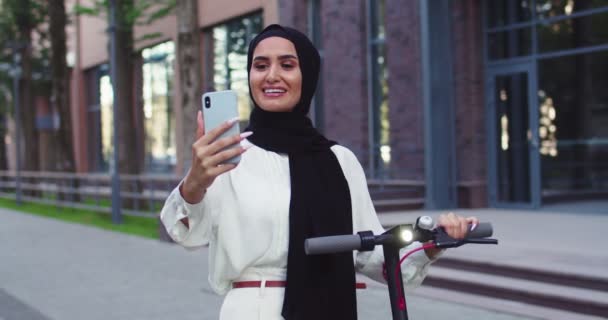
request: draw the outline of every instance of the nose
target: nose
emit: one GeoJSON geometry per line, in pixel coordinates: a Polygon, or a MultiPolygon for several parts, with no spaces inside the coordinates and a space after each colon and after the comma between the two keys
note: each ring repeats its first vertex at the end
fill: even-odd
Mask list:
{"type": "Polygon", "coordinates": [[[266,81],[270,83],[274,83],[278,81],[279,79],[279,71],[276,65],[272,64],[269,69],[266,77],[266,81]]]}

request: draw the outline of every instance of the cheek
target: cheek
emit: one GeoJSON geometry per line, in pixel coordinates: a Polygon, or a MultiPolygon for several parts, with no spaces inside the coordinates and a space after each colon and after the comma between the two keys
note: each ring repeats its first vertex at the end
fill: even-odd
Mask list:
{"type": "Polygon", "coordinates": [[[300,76],[298,75],[299,76],[295,76],[290,79],[291,87],[297,97],[301,96],[302,88],[302,80],[300,76]]]}
{"type": "Polygon", "coordinates": [[[295,94],[298,99],[298,101],[301,97],[302,91],[302,83],[300,82],[298,82],[295,87],[296,88],[295,93],[295,94]]]}
{"type": "Polygon", "coordinates": [[[259,87],[259,82],[258,77],[254,74],[252,73],[249,78],[249,84],[252,89],[259,87]]]}

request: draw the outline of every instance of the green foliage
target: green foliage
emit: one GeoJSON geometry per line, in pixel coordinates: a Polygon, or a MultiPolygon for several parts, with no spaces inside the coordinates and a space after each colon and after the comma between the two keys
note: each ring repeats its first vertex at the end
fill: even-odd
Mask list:
{"type": "Polygon", "coordinates": [[[163,1],[148,1],[151,2],[157,2],[156,4],[147,9],[147,18],[144,24],[149,24],[170,14],[171,14],[176,6],[176,0],[165,0],[163,1]]]}
{"type": "Polygon", "coordinates": [[[142,41],[151,40],[162,37],[162,33],[158,32],[154,33],[152,33],[144,34],[144,35],[140,37],[135,39],[134,42],[138,42],[142,41]]]}
{"type": "Polygon", "coordinates": [[[76,15],[95,16],[99,16],[103,13],[105,13],[109,5],[108,1],[95,1],[91,6],[75,5],[73,9],[74,14],[76,15]]]}
{"type": "MultiPolygon", "coordinates": [[[[121,6],[117,7],[117,19],[122,28],[132,28],[137,25],[147,25],[172,13],[176,5],[176,0],[134,0],[130,1],[125,1],[121,2],[121,6]]],[[[90,6],[78,5],[74,7],[74,13],[78,15],[83,15],[99,17],[107,17],[109,10],[109,0],[97,0],[90,6]]]]}
{"type": "MultiPolygon", "coordinates": [[[[176,6],[176,0],[130,0],[128,1],[122,1],[117,8],[117,27],[126,30],[132,30],[134,26],[148,25],[159,19],[163,18],[173,13],[176,6]]],[[[81,15],[92,16],[107,19],[109,12],[109,6],[110,4],[108,0],[97,0],[89,6],[79,5],[74,6],[74,14],[81,15]]],[[[136,39],[132,39],[133,42],[137,42],[155,39],[161,37],[163,34],[158,32],[145,34],[136,39]]]]}
{"type": "MultiPolygon", "coordinates": [[[[0,64],[6,67],[13,66],[13,51],[9,46],[18,42],[28,44],[32,51],[32,78],[34,86],[39,93],[43,94],[49,90],[50,84],[48,77],[49,54],[50,50],[48,30],[48,1],[40,0],[3,0],[0,4],[0,43],[3,45],[0,48],[0,64]],[[37,43],[31,43],[31,39],[37,39],[37,43]],[[28,31],[32,33],[23,34],[28,31]]],[[[0,112],[7,112],[9,108],[4,106],[12,106],[12,79],[6,68],[0,69],[0,112]]]]}
{"type": "Polygon", "coordinates": [[[51,205],[32,203],[25,203],[20,206],[16,204],[14,200],[0,198],[0,207],[11,209],[27,213],[46,217],[95,227],[153,239],[158,239],[158,220],[153,218],[127,216],[123,216],[123,223],[119,225],[113,224],[109,214],[102,213],[86,210],[56,207],[51,205]]]}

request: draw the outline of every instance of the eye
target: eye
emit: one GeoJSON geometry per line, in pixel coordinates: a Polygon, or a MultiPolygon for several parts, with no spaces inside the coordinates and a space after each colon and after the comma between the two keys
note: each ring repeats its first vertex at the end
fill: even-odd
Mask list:
{"type": "Polygon", "coordinates": [[[290,63],[283,63],[282,66],[283,68],[288,70],[293,68],[295,67],[294,64],[290,63]]]}
{"type": "Polygon", "coordinates": [[[259,71],[262,71],[266,69],[267,67],[267,65],[265,64],[255,64],[254,66],[254,70],[255,69],[259,71]]]}

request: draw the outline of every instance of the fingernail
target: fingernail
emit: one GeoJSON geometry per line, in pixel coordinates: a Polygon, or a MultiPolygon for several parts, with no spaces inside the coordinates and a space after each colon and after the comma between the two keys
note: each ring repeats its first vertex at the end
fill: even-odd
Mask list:
{"type": "Polygon", "coordinates": [[[231,125],[237,122],[238,120],[239,122],[239,117],[235,117],[231,119],[226,122],[231,125]]]}
{"type": "Polygon", "coordinates": [[[246,131],[248,132],[244,132],[240,134],[240,137],[244,139],[252,135],[254,133],[250,131],[246,131]]]}
{"type": "Polygon", "coordinates": [[[477,228],[477,223],[472,223],[470,230],[471,231],[475,230],[476,226],[477,228]]]}

